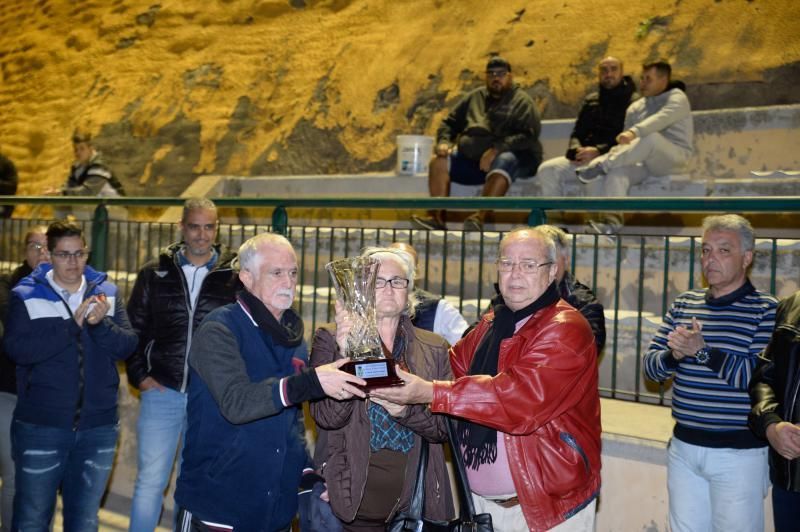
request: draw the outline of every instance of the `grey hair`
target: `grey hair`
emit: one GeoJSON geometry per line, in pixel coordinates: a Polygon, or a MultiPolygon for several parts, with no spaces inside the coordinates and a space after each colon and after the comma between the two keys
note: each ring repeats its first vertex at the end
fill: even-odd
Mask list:
{"type": "Polygon", "coordinates": [[[259,251],[262,246],[266,244],[283,245],[287,246],[293,250],[293,248],[290,241],[280,234],[266,232],[255,235],[247,240],[239,247],[234,269],[245,270],[255,274],[259,270],[265,258],[259,251]]]}
{"type": "Polygon", "coordinates": [[[32,236],[37,234],[46,235],[48,227],[44,225],[36,225],[38,226],[33,226],[28,229],[25,234],[23,241],[26,246],[29,240],[32,236]]]}
{"type": "Polygon", "coordinates": [[[416,271],[413,257],[407,252],[396,248],[380,247],[367,247],[362,250],[361,257],[373,257],[380,261],[387,259],[397,261],[405,271],[406,276],[409,280],[407,292],[407,305],[405,313],[410,317],[414,316],[417,300],[414,293],[416,271]]]}
{"type": "Polygon", "coordinates": [[[501,252],[509,239],[517,235],[527,233],[529,237],[538,238],[544,245],[546,255],[545,260],[555,262],[557,258],[556,251],[556,245],[552,236],[547,232],[536,227],[520,227],[512,230],[504,235],[499,244],[498,252],[501,252]]]}
{"type": "Polygon", "coordinates": [[[544,224],[534,227],[533,229],[543,233],[550,237],[553,241],[555,245],[557,253],[564,257],[569,257],[569,238],[566,232],[562,229],[556,226],[544,224]]]}
{"type": "Polygon", "coordinates": [[[708,216],[703,219],[702,226],[703,234],[712,231],[729,231],[739,233],[740,244],[745,251],[753,251],[755,246],[755,232],[749,220],[737,214],[718,215],[708,216]]]}
{"type": "Polygon", "coordinates": [[[181,221],[187,220],[188,215],[191,211],[199,209],[217,211],[217,207],[212,200],[205,198],[190,198],[184,202],[181,221]]]}

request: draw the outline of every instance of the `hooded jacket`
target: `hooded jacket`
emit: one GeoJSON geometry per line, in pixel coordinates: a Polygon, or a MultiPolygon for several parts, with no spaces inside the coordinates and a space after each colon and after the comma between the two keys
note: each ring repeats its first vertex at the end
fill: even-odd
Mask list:
{"type": "Polygon", "coordinates": [[[680,81],[672,81],[665,91],[655,96],[641,98],[630,105],[627,110],[625,120],[625,129],[633,131],[639,138],[655,133],[660,133],[665,139],[686,151],[688,157],[693,151],[693,120],[689,101],[685,93],[685,85],[680,81]]]}
{"type": "Polygon", "coordinates": [[[574,160],[577,149],[581,147],[593,146],[602,154],[606,153],[617,144],[616,136],[623,131],[626,111],[630,103],[640,98],[634,82],[630,76],[624,76],[620,84],[612,89],[606,89],[601,86],[598,91],[591,93],[585,98],[574,127],[570,137],[569,146],[566,155],[567,159],[574,160]]]}
{"type": "Polygon", "coordinates": [[[22,279],[12,292],[4,344],[6,352],[17,365],[17,379],[18,401],[13,419],[33,424],[77,430],[87,429],[114,424],[118,421],[117,404],[119,377],[115,363],[127,357],[135,348],[136,338],[115,285],[107,281],[107,275],[86,266],[84,272],[87,284],[83,299],[104,293],[110,306],[106,317],[97,324],[92,325],[85,321],[82,328],[77,323],[68,305],[48,282],[46,275],[53,267],[49,264],[42,264],[30,275],[22,279]]]}
{"type": "Polygon", "coordinates": [[[484,86],[470,92],[461,100],[445,119],[437,132],[437,142],[457,142],[459,153],[471,160],[477,161],[487,149],[494,147],[499,153],[512,151],[521,163],[536,168],[542,159],[542,148],[539,138],[541,127],[540,119],[532,99],[525,91],[515,84],[498,99],[493,98],[484,86]]]}

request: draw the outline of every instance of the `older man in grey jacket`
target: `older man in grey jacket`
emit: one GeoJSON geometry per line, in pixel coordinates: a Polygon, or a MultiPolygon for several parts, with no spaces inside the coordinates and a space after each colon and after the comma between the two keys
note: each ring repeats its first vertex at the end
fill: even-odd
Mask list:
{"type": "Polygon", "coordinates": [[[666,61],[644,64],[640,82],[640,92],[644,97],[632,103],[626,111],[625,130],[617,136],[618,145],[605,155],[594,159],[587,165],[577,169],[578,179],[589,188],[589,196],[623,197],[627,195],[629,187],[639,183],[649,176],[662,176],[686,172],[689,159],[693,152],[693,123],[689,101],[685,93],[685,86],[681,81],[671,82],[671,66],[666,61]]]}

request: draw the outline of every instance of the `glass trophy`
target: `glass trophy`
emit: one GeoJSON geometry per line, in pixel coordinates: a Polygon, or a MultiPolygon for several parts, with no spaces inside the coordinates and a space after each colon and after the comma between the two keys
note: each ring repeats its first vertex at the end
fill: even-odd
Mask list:
{"type": "Polygon", "coordinates": [[[347,337],[345,355],[351,360],[342,366],[342,370],[355,375],[367,381],[366,390],[383,387],[400,386],[405,383],[396,374],[394,360],[384,355],[377,327],[375,304],[375,283],[380,263],[375,257],[355,257],[332,261],[325,266],[340,301],[352,317],[352,325],[347,337]]]}

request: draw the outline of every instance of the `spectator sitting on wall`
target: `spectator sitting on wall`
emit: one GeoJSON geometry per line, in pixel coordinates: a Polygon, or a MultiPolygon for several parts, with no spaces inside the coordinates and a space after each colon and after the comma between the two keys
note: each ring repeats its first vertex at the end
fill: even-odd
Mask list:
{"type": "MultiPolygon", "coordinates": [[[[504,196],[513,181],[518,177],[534,175],[542,157],[542,147],[539,141],[541,126],[537,110],[530,96],[513,81],[510,63],[499,57],[492,57],[486,65],[486,85],[468,93],[447,116],[438,130],[434,157],[429,168],[429,190],[432,197],[450,196],[450,181],[466,185],[483,185],[482,196],[504,196]]],[[[412,217],[412,223],[423,229],[434,230],[445,229],[444,211],[435,210],[427,217],[412,217]]],[[[464,223],[464,229],[481,230],[485,212],[470,215],[464,223]]]]}
{"type": "Polygon", "coordinates": [[[61,188],[47,190],[46,194],[73,196],[85,196],[114,197],[125,196],[124,188],[111,170],[102,159],[101,155],[92,144],[91,134],[77,129],[72,138],[75,161],[72,163],[67,181],[61,188]]]}

